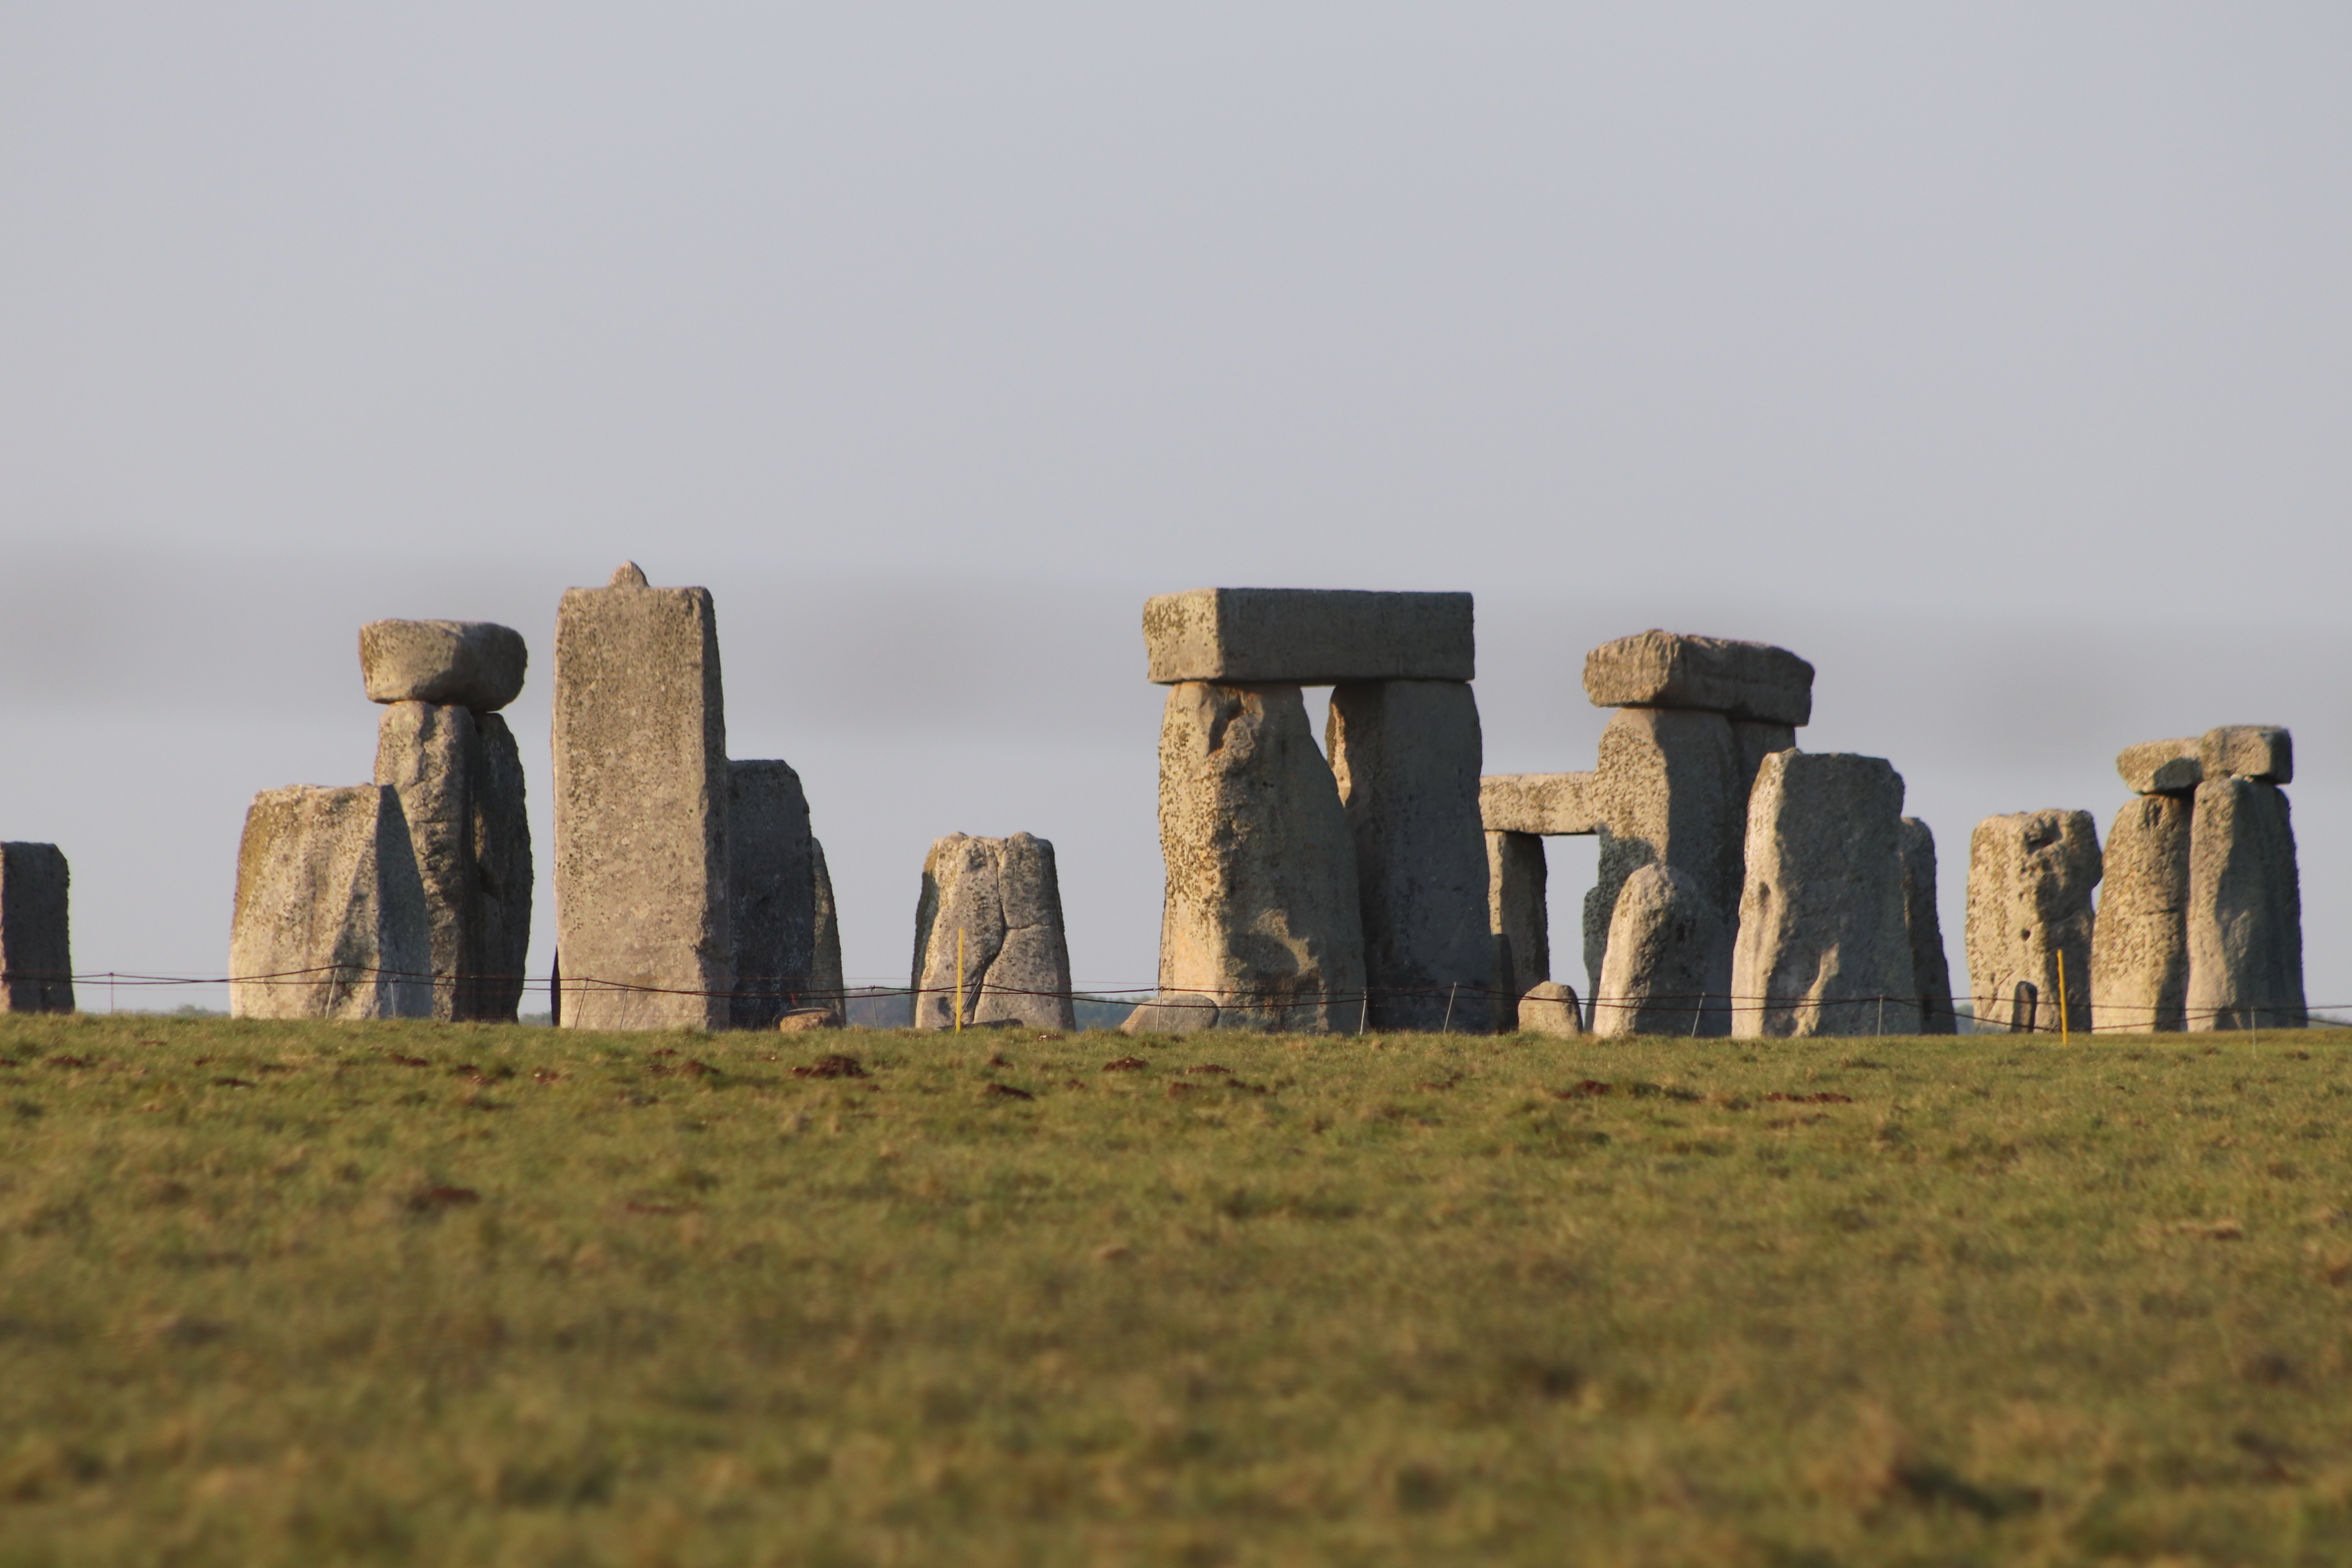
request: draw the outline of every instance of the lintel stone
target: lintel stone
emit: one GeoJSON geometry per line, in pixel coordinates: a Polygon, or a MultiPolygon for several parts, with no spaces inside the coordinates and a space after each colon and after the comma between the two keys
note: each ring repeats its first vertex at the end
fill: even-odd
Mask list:
{"type": "Polygon", "coordinates": [[[2284,727],[2263,725],[2230,725],[2208,731],[2198,742],[2204,780],[2240,776],[2276,785],[2293,782],[2292,734],[2284,727]]]}
{"type": "Polygon", "coordinates": [[[371,701],[385,704],[410,701],[461,706],[478,715],[503,708],[515,700],[523,687],[528,657],[525,641],[518,631],[495,623],[390,619],[366,623],[360,631],[360,652],[366,693],[371,701]]]}
{"type": "Polygon", "coordinates": [[[1473,596],[1467,593],[1252,588],[1208,588],[1155,596],[1145,605],[1143,626],[1151,682],[1170,685],[1191,681],[1323,685],[1357,680],[1414,679],[1467,681],[1475,677],[1473,596]]]}
{"type": "Polygon", "coordinates": [[[1652,630],[1601,645],[1588,655],[1582,681],[1590,700],[1598,707],[1654,707],[1720,712],[1733,719],[1801,726],[1809,722],[1813,667],[1797,655],[1771,645],[1652,630]]]}
{"type": "Polygon", "coordinates": [[[1594,773],[1591,772],[1485,776],[1480,779],[1479,802],[1484,831],[1528,834],[1548,837],[1591,836],[1599,831],[1599,817],[1591,798],[1594,773]]]}
{"type": "Polygon", "coordinates": [[[2204,775],[2199,738],[2192,737],[2140,743],[2125,749],[2116,758],[2117,772],[2135,795],[2191,794],[2204,775]]]}

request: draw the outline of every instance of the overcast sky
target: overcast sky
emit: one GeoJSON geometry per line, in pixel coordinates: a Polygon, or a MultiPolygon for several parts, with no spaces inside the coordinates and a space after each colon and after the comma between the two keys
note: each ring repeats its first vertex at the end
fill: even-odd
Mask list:
{"type": "MultiPolygon", "coordinates": [[[[1808,747],[1889,756],[1937,836],[1956,977],[1969,828],[1993,812],[2121,805],[2117,749],[2233,721],[2292,725],[2311,1001],[2352,1007],[2352,9],[2312,5],[73,5],[13,0],[0,36],[0,837],[58,841],[73,863],[78,968],[222,974],[239,825],[256,790],[368,778],[377,712],[361,693],[355,627],[381,616],[499,619],[530,640],[533,679],[516,709],[542,866],[533,970],[552,948],[546,702],[557,598],[625,559],[718,596],[731,751],[799,767],[838,883],[853,976],[904,979],[921,858],[935,836],[1030,830],[1056,843],[1080,981],[1149,984],[1161,892],[1153,803],[1160,690],[1145,683],[1138,614],[1149,593],[1216,584],[1473,590],[1488,772],[1589,768],[1601,722],[1577,683],[1586,648],[1647,626],[1780,641],[1820,668],[1808,747]]],[[[1590,841],[1553,841],[1554,973],[1584,988],[1574,913],[1592,874],[1590,841]]]]}

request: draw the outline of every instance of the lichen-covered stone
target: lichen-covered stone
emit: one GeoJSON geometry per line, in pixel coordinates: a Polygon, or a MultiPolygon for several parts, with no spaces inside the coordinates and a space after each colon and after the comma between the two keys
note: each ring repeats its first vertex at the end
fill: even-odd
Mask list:
{"type": "Polygon", "coordinates": [[[2129,788],[2138,795],[2191,793],[2203,776],[2199,737],[2145,742],[2126,748],[2116,758],[2117,772],[2129,788]]]}
{"type": "Polygon", "coordinates": [[[1542,837],[1528,832],[1490,831],[1485,834],[1488,871],[1488,924],[1493,951],[1492,992],[1496,1003],[1492,1026],[1499,1033],[1519,1026],[1515,1021],[1518,999],[1549,978],[1550,964],[1547,894],[1548,868],[1542,837]]]}
{"type": "Polygon", "coordinates": [[[69,936],[69,867],[59,847],[49,843],[0,842],[0,1013],[72,1013],[75,1009],[69,936]]]}
{"type": "Polygon", "coordinates": [[[1736,1035],[1745,1037],[1915,1034],[1921,1027],[1911,947],[1905,920],[1901,838],[1902,778],[1885,759],[1785,750],[1763,759],[1749,802],[1743,889],[1731,985],[1736,1035]]]}
{"type": "Polygon", "coordinates": [[[958,833],[936,841],[926,859],[919,904],[913,973],[915,1029],[953,1027],[960,1000],[965,1025],[1014,1023],[1063,1030],[1076,1026],[1056,869],[1051,843],[1020,832],[1004,838],[980,838],[958,833]]]}
{"type": "Polygon", "coordinates": [[[728,769],[716,615],[708,589],[644,587],[642,573],[625,566],[608,588],[567,590],[558,614],[553,711],[556,904],[562,979],[562,1024],[566,1028],[723,1027],[730,1021],[733,952],[727,826],[728,769]]]}
{"type": "Polygon", "coordinates": [[[230,952],[230,1010],[234,1016],[289,1019],[352,1019],[431,1016],[434,991],[425,894],[397,791],[371,784],[344,788],[298,786],[261,792],[249,810],[240,845],[230,952]]]}
{"type": "Polygon", "coordinates": [[[730,1013],[736,1028],[771,1028],[787,1009],[801,1005],[810,989],[814,953],[816,900],[808,807],[799,776],[787,763],[772,760],[734,760],[730,762],[729,852],[735,987],[730,1013]]]}
{"type": "Polygon", "coordinates": [[[2259,725],[2231,725],[2209,730],[2199,741],[2199,755],[2204,780],[2234,775],[2278,785],[2293,782],[2292,734],[2284,727],[2259,725]]]}
{"type": "Polygon", "coordinates": [[[1723,1035],[1729,1027],[1731,944],[1717,906],[1687,874],[1660,864],[1640,866],[1624,881],[1612,919],[1602,974],[1593,995],[1593,1034],[1603,1037],[1643,1035],[1723,1035]]]}
{"type": "Polygon", "coordinates": [[[1972,833],[1965,940],[1979,1030],[2006,1029],[2019,980],[2030,981],[2039,1000],[2042,1029],[2089,1033],[2096,1026],[2092,997],[2093,891],[2102,878],[2103,858],[2091,815],[2082,811],[2045,810],[1988,817],[1972,833]],[[2062,953],[2065,984],[2059,984],[2062,953]]]}
{"type": "Polygon", "coordinates": [[[1466,681],[1475,678],[1474,608],[1471,594],[1293,589],[1214,588],[1160,595],[1148,600],[1142,618],[1150,680],[1157,683],[1202,682],[1323,685],[1359,680],[1413,679],[1466,681]]]}
{"type": "Polygon", "coordinates": [[[1936,848],[1931,829],[1919,818],[1903,817],[1900,823],[1900,850],[1902,861],[1905,927],[1911,954],[1914,988],[1918,1001],[1921,1034],[1955,1034],[1957,1026],[1948,968],[1937,903],[1936,848]]]}
{"type": "Polygon", "coordinates": [[[1199,992],[1218,1001],[1221,1026],[1320,1031],[1355,1029],[1363,1001],[1364,964],[1355,848],[1332,772],[1316,746],[1297,686],[1186,682],[1171,687],[1165,708],[1160,752],[1160,826],[1167,876],[1158,987],[1162,993],[1199,992]]]}
{"type": "Polygon", "coordinates": [[[1582,679],[1589,699],[1599,707],[1633,706],[1707,710],[1738,719],[1802,727],[1809,721],[1813,667],[1794,653],[1769,645],[1651,630],[1595,647],[1588,656],[1582,679]]]}
{"type": "Polygon", "coordinates": [[[1467,683],[1430,679],[1343,683],[1331,695],[1326,748],[1355,847],[1370,1028],[1438,1029],[1483,1034],[1491,1025],[1492,943],[1487,913],[1487,868],[1480,812],[1481,732],[1475,698],[1467,683]]]}
{"type": "Polygon", "coordinates": [[[1479,808],[1484,830],[1548,837],[1588,836],[1599,832],[1599,818],[1591,799],[1593,773],[1573,773],[1483,776],[1479,782],[1479,808]]]}
{"type": "Polygon", "coordinates": [[[463,707],[474,713],[489,713],[509,705],[520,692],[526,677],[527,646],[520,633],[497,624],[440,620],[379,620],[360,628],[360,650],[365,690],[369,700],[380,703],[415,701],[463,707]]]}
{"type": "Polygon", "coordinates": [[[2193,803],[2172,794],[2150,792],[2136,796],[2114,815],[2104,848],[2102,886],[2092,938],[2092,1013],[2100,1030],[2109,1033],[2170,1032],[2185,1028],[2189,965],[2187,933],[2193,803]]]}
{"type": "Polygon", "coordinates": [[[2189,893],[2185,921],[2189,968],[2184,1005],[2190,1031],[2304,1027],[2307,1021],[2303,974],[2299,878],[2288,800],[2277,786],[2253,778],[2217,774],[2209,754],[2207,777],[2196,792],[2191,819],[2189,893]]]}

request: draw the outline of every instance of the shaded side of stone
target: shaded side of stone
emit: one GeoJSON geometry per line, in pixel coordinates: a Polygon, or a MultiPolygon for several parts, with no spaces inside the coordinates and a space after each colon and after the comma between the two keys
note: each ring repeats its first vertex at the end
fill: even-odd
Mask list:
{"type": "Polygon", "coordinates": [[[2091,944],[2092,1012],[2099,1029],[2109,1033],[2172,1032],[2185,1028],[2189,970],[2187,931],[2193,811],[2191,800],[2152,792],[2129,800],[2113,816],[2103,854],[2103,878],[2091,944]]]}
{"type": "Polygon", "coordinates": [[[2038,999],[2039,1029],[2090,1032],[2097,1022],[2092,998],[2093,890],[2102,879],[2103,858],[2091,815],[2082,811],[2045,810],[1990,817],[1979,823],[1971,838],[1965,940],[1979,1031],[2009,1029],[2019,980],[2030,982],[2038,999]]]}
{"type": "Polygon", "coordinates": [[[1599,707],[1641,706],[1707,710],[1736,718],[1801,727],[1809,721],[1813,667],[1797,655],[1770,645],[1651,630],[1595,647],[1588,656],[1582,679],[1589,699],[1599,707]]]}
{"type": "MultiPolygon", "coordinates": [[[[1615,714],[1602,733],[1591,794],[1600,825],[1598,876],[1583,909],[1584,955],[1597,1008],[1609,993],[1601,982],[1610,929],[1625,879],[1644,865],[1661,865],[1685,874],[1717,911],[1717,921],[1689,926],[1692,932],[1729,931],[1739,894],[1748,797],[1729,723],[1719,713],[1633,708],[1615,714]]],[[[1722,972],[1720,954],[1693,957],[1691,966],[1706,974],[1722,972]]],[[[1720,1014],[1702,1019],[1701,1033],[1719,1032],[1720,1014]]]]}
{"type": "Polygon", "coordinates": [[[0,843],[0,1013],[72,1013],[75,1009],[69,933],[69,868],[66,858],[56,845],[25,842],[0,843]]]}
{"type": "Polygon", "coordinates": [[[1340,684],[1332,693],[1325,746],[1355,847],[1370,1028],[1486,1032],[1491,1026],[1492,942],[1488,916],[1487,865],[1480,814],[1482,739],[1475,696],[1466,682],[1381,681],[1340,684]]]}
{"type": "Polygon", "coordinates": [[[1745,856],[1747,879],[1739,911],[1733,975],[1735,1034],[1747,1037],[1914,1034],[1920,1026],[1911,948],[1905,922],[1900,825],[1904,782],[1885,760],[1849,754],[1783,751],[1764,759],[1751,795],[1745,856]]]}
{"type": "Polygon", "coordinates": [[[360,653],[366,695],[378,703],[414,701],[464,707],[475,713],[488,713],[509,705],[520,693],[525,679],[527,647],[520,633],[497,624],[437,620],[383,620],[365,624],[360,631],[360,653]]]}
{"type": "Polygon", "coordinates": [[[1479,782],[1479,806],[1483,827],[1488,832],[1511,832],[1539,836],[1588,836],[1598,832],[1600,823],[1591,797],[1593,773],[1575,773],[1483,776],[1479,782]]]}
{"type": "Polygon", "coordinates": [[[1356,680],[1417,679],[1467,681],[1475,677],[1474,605],[1470,594],[1216,587],[1160,595],[1149,599],[1142,616],[1150,679],[1165,685],[1189,681],[1321,685],[1356,680]]]}
{"type": "Polygon", "coordinates": [[[1164,712],[1160,753],[1160,825],[1166,874],[1159,984],[1161,992],[1199,992],[1216,998],[1223,1026],[1321,1031],[1355,1029],[1363,994],[1364,965],[1355,848],[1332,772],[1315,743],[1297,686],[1186,682],[1171,687],[1164,712]]]}
{"type": "Polygon", "coordinates": [[[1602,973],[1593,996],[1593,1034],[1605,1037],[1643,1035],[1715,1036],[1728,1032],[1732,952],[1721,914],[1691,877],[1666,866],[1653,864],[1638,868],[1623,883],[1612,921],[1602,973]]]}
{"type": "Polygon", "coordinates": [[[803,1005],[814,959],[815,893],[808,808],[800,778],[788,763],[773,760],[734,760],[730,763],[729,832],[730,919],[735,955],[731,1020],[737,1028],[772,1029],[786,1011],[803,1005]]]}
{"type": "Polygon", "coordinates": [[[463,708],[406,700],[387,706],[380,721],[373,782],[398,793],[425,892],[432,977],[431,1017],[446,1022],[461,1016],[460,988],[470,977],[478,887],[473,851],[470,786],[475,770],[476,728],[472,713],[463,708]]]}
{"type": "Polygon", "coordinates": [[[427,902],[397,791],[372,784],[347,788],[297,786],[259,793],[249,811],[240,845],[230,951],[230,1010],[236,1017],[333,1019],[431,1016],[434,995],[427,902]]]}
{"type": "Polygon", "coordinates": [[[2273,784],[2239,776],[2215,777],[2210,771],[2197,791],[2190,826],[2189,885],[2186,916],[2189,975],[2185,1004],[2187,1027],[2193,1031],[2304,1027],[2307,1021],[2303,978],[2299,877],[2287,796],[2273,784]]]}
{"type": "Polygon", "coordinates": [[[812,837],[811,850],[814,889],[814,934],[810,994],[816,1005],[830,1009],[837,1022],[845,1023],[848,1010],[837,908],[822,843],[812,837]]]}
{"type": "Polygon", "coordinates": [[[1947,953],[1941,934],[1937,899],[1936,847],[1931,829],[1919,818],[1905,817],[1899,822],[1906,938],[1911,955],[1911,972],[1919,1010],[1921,1034],[1955,1034],[1957,1026],[1947,953]]]}
{"type": "Polygon", "coordinates": [[[1492,992],[1500,1001],[1491,1026],[1499,1033],[1521,1026],[1517,1020],[1517,1001],[1533,987],[1549,980],[1550,967],[1547,898],[1548,863],[1542,837],[1532,833],[1488,831],[1485,836],[1488,873],[1488,920],[1493,955],[1492,992]]]}
{"type": "Polygon", "coordinates": [[[524,990],[531,926],[535,877],[524,773],[516,740],[501,713],[476,713],[469,802],[476,901],[469,932],[473,957],[460,974],[457,1016],[504,1023],[516,1019],[524,990]]]}
{"type": "Polygon", "coordinates": [[[728,772],[716,615],[708,590],[622,584],[566,592],[558,616],[553,713],[556,913],[563,972],[562,1026],[568,1028],[722,1027],[730,1021],[733,956],[727,827],[728,772]]]}

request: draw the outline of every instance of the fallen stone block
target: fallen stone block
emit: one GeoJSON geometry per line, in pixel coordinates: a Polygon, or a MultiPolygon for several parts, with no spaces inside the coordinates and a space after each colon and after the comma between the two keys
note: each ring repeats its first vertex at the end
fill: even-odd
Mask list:
{"type": "Polygon", "coordinates": [[[1517,1001],[1536,986],[1548,982],[1550,965],[1547,895],[1548,868],[1542,837],[1531,833],[1490,831],[1485,834],[1488,871],[1488,923],[1493,952],[1492,992],[1496,1000],[1492,1026],[1498,1033],[1520,1026],[1516,1021],[1517,1001]]]}
{"type": "Polygon", "coordinates": [[[1197,993],[1165,993],[1138,1006],[1119,1026],[1119,1032],[1129,1034],[1160,1034],[1183,1035],[1218,1027],[1220,1012],[1215,999],[1197,993]]]}
{"type": "Polygon", "coordinates": [[[1160,825],[1166,874],[1159,984],[1161,993],[1202,993],[1218,1001],[1220,1026],[1322,1031],[1356,1029],[1364,1002],[1364,960],[1355,848],[1332,772],[1315,743],[1297,686],[1186,682],[1171,687],[1164,712],[1160,753],[1160,825]]]}
{"type": "MultiPolygon", "coordinates": [[[[1686,927],[1696,936],[1716,931],[1727,942],[1739,894],[1748,792],[1743,783],[1729,722],[1717,712],[1632,708],[1613,715],[1602,734],[1591,795],[1600,828],[1597,878],[1583,907],[1584,955],[1595,1001],[1595,1028],[1601,1020],[1599,1003],[1612,994],[1602,981],[1610,929],[1625,879],[1643,866],[1656,864],[1685,874],[1717,911],[1717,921],[1686,927]]],[[[1716,974],[1724,965],[1720,953],[1692,956],[1697,972],[1716,974]]],[[[1701,1020],[1701,1034],[1720,1033],[1726,1019],[1716,1014],[1701,1020]]]]}
{"type": "Polygon", "coordinates": [[[2189,888],[2185,921],[2189,967],[2184,1012],[2190,1031],[2305,1027],[2306,1024],[2296,850],[2287,797],[2276,785],[2237,774],[2218,774],[2209,752],[2207,778],[2197,789],[2191,816],[2189,888]]]}
{"type": "Polygon", "coordinates": [[[1561,983],[1545,981],[1528,988],[1518,1000],[1517,1011],[1518,1030],[1547,1037],[1571,1037],[1584,1034],[1578,998],[1572,989],[1561,983]]]}
{"type": "Polygon", "coordinates": [[[558,615],[552,725],[556,813],[554,879],[562,975],[562,1024],[568,1028],[723,1027],[730,1021],[733,953],[727,825],[729,779],[715,609],[706,588],[650,588],[635,564],[624,564],[606,588],[567,590],[558,615]]]}
{"type": "Polygon", "coordinates": [[[69,936],[69,869],[66,858],[56,845],[24,842],[0,843],[0,1013],[72,1013],[75,1009],[69,936]]]}
{"type": "Polygon", "coordinates": [[[775,1026],[780,1032],[790,1033],[843,1027],[842,1021],[831,1009],[821,1006],[788,1009],[778,1016],[775,1026]]]}
{"type": "Polygon", "coordinates": [[[2018,981],[2030,981],[2039,1000],[2042,1030],[2090,1033],[2097,1025],[2092,998],[2093,890],[2102,879],[2103,858],[2091,815],[2082,811],[2045,810],[1988,817],[1979,824],[1971,838],[1965,938],[1979,1032],[2008,1027],[2018,981]]]}
{"type": "Polygon", "coordinates": [[[1765,644],[1685,635],[1654,629],[1603,645],[1589,653],[1582,679],[1589,698],[1598,707],[1645,707],[1706,710],[1738,719],[1800,727],[1809,722],[1813,667],[1792,652],[1765,644]]]}
{"type": "Polygon", "coordinates": [[[2199,737],[2147,742],[2126,748],[2116,758],[2116,769],[2129,788],[2139,795],[2191,793],[2203,775],[2199,737]]]}
{"type": "Polygon", "coordinates": [[[2175,1032],[2185,1028],[2189,967],[2187,931],[2193,803],[2172,794],[2149,792],[2133,798],[2113,816],[2104,850],[2102,888],[2092,936],[2092,1013],[2100,1030],[2109,1033],[2175,1032]]]}
{"type": "Polygon", "coordinates": [[[1909,936],[1905,923],[1901,837],[1902,778],[1883,758],[1786,751],[1764,758],[1749,801],[1745,887],[1739,910],[1732,979],[1734,1035],[1746,1037],[1916,1034],[1921,1026],[1909,936]]]}
{"type": "Polygon", "coordinates": [[[735,994],[730,1004],[730,1018],[737,1028],[769,1029],[810,991],[814,957],[816,898],[808,808],[800,778],[787,763],[772,760],[730,761],[729,838],[731,931],[733,934],[735,994]]]}
{"type": "Polygon", "coordinates": [[[1573,773],[1485,776],[1480,779],[1478,801],[1483,827],[1487,831],[1550,837],[1589,836],[1599,832],[1599,818],[1591,800],[1593,773],[1573,773]]]}
{"type": "Polygon", "coordinates": [[[1327,685],[1346,681],[1402,679],[1466,681],[1475,678],[1474,598],[1467,593],[1378,592],[1346,590],[1215,588],[1158,595],[1147,602],[1143,620],[1150,680],[1156,683],[1203,682],[1327,685]]]}
{"type": "Polygon", "coordinates": [[[1430,679],[1343,683],[1332,692],[1325,746],[1355,848],[1369,1010],[1361,1013],[1369,1028],[1487,1032],[1491,1027],[1492,942],[1488,921],[1487,865],[1480,815],[1482,737],[1475,698],[1467,683],[1430,679]]]}
{"type": "Polygon", "coordinates": [[[230,953],[230,1012],[240,1018],[352,1019],[431,1016],[434,993],[427,903],[397,791],[372,784],[345,788],[299,786],[260,792],[249,811],[240,845],[230,953]]]}
{"type": "Polygon", "coordinates": [[[1624,881],[1612,919],[1603,969],[1593,996],[1593,1033],[1603,1037],[1647,1035],[1717,1036],[1728,1033],[1732,946],[1718,909],[1688,874],[1654,863],[1637,868],[1624,881]]]}
{"type": "Polygon", "coordinates": [[[1904,817],[1900,821],[1905,926],[1911,956],[1911,971],[1920,1015],[1920,1033],[1931,1035],[1955,1034],[1957,1026],[1948,968],[1937,903],[1936,849],[1931,829],[1920,818],[1904,817]]]}
{"type": "Polygon", "coordinates": [[[936,841],[926,860],[918,914],[913,980],[915,1029],[949,1028],[956,1024],[960,1004],[965,1026],[1009,1023],[1066,1030],[1076,1026],[1065,930],[1052,845],[1024,832],[999,839],[955,834],[936,841]]]}
{"type": "Polygon", "coordinates": [[[524,686],[528,648],[520,632],[493,623],[392,619],[368,623],[360,629],[360,652],[366,693],[370,700],[385,704],[410,701],[464,707],[476,714],[494,711],[512,702],[524,686]]]}
{"type": "Polygon", "coordinates": [[[2203,778],[2241,777],[2275,784],[2286,784],[2294,778],[2291,732],[2284,727],[2254,725],[2221,726],[2207,731],[2198,742],[2203,778]]]}

